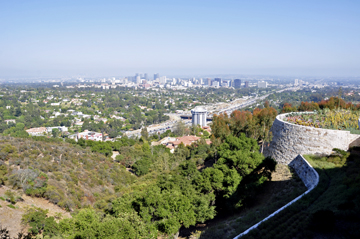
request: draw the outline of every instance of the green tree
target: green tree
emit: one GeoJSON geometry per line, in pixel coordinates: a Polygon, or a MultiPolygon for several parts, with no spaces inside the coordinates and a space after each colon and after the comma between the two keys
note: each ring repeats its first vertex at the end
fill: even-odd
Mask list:
{"type": "MultiPolygon", "coordinates": [[[[4,164],[0,165],[0,185],[4,185],[4,184],[7,179],[7,175],[6,177],[8,170],[7,172],[7,168],[5,164],[4,164]]],[[[1,160],[0,162],[1,163],[1,160]]]]}
{"type": "Polygon", "coordinates": [[[32,207],[27,210],[25,214],[23,214],[22,219],[22,224],[27,225],[31,226],[30,227],[29,231],[34,234],[38,234],[43,233],[44,237],[45,236],[47,235],[52,236],[57,234],[59,229],[57,224],[54,219],[54,217],[47,217],[48,209],[45,210],[40,208],[32,207]]]}
{"type": "Polygon", "coordinates": [[[58,130],[60,129],[55,128],[53,129],[52,130],[52,135],[54,138],[58,137],[60,131],[58,130]]]}
{"type": "Polygon", "coordinates": [[[143,127],[141,130],[141,136],[142,136],[144,140],[148,140],[149,135],[148,132],[147,127],[143,127]]]}
{"type": "Polygon", "coordinates": [[[123,211],[118,213],[114,216],[107,215],[105,216],[91,209],[84,209],[79,211],[80,212],[72,217],[74,218],[61,220],[59,224],[60,233],[59,234],[67,238],[77,238],[81,239],[90,238],[122,238],[126,239],[143,238],[156,238],[156,230],[154,226],[150,224],[146,224],[134,211],[123,211]]]}
{"type": "Polygon", "coordinates": [[[175,128],[174,132],[176,134],[174,135],[182,136],[184,135],[186,131],[186,127],[185,123],[181,120],[180,120],[176,123],[175,128]]]}
{"type": "Polygon", "coordinates": [[[150,160],[146,159],[142,159],[135,162],[132,167],[133,168],[136,175],[141,176],[147,174],[149,171],[151,164],[150,160]]]}

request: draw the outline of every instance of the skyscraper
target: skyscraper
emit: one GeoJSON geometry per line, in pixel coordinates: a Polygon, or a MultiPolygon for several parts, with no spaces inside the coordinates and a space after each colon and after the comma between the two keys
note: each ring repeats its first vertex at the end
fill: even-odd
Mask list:
{"type": "Polygon", "coordinates": [[[234,82],[234,88],[239,89],[237,88],[241,88],[241,80],[239,79],[235,79],[234,82]]]}
{"type": "Polygon", "coordinates": [[[249,81],[245,81],[245,88],[248,88],[249,86],[249,81]]]}
{"type": "Polygon", "coordinates": [[[265,81],[258,81],[258,88],[267,88],[267,82],[265,81]]]}
{"type": "Polygon", "coordinates": [[[159,73],[155,73],[157,74],[154,74],[154,80],[158,79],[159,77],[160,79],[159,73]]]}
{"type": "Polygon", "coordinates": [[[219,82],[219,85],[221,85],[222,81],[222,79],[220,78],[216,78],[213,80],[219,82]]]}
{"type": "Polygon", "coordinates": [[[223,80],[221,84],[222,87],[229,87],[231,82],[229,81],[231,80],[223,80]]]}
{"type": "Polygon", "coordinates": [[[148,74],[146,72],[144,75],[144,79],[147,80],[148,80],[148,74]]]}

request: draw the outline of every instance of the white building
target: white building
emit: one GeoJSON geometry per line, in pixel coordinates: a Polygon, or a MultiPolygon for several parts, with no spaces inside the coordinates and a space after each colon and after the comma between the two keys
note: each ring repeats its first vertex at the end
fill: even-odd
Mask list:
{"type": "Polygon", "coordinates": [[[207,111],[204,107],[200,106],[198,106],[191,110],[192,116],[192,124],[193,126],[200,125],[202,127],[207,125],[206,118],[207,120],[207,111]]]}
{"type": "Polygon", "coordinates": [[[54,129],[57,129],[62,132],[68,132],[68,128],[64,126],[58,126],[54,127],[46,127],[47,131],[47,133],[52,133],[53,128],[54,129]]]}
{"type": "Polygon", "coordinates": [[[212,84],[213,87],[219,87],[220,85],[218,81],[213,81],[212,84]]]}
{"type": "Polygon", "coordinates": [[[3,121],[7,123],[6,124],[12,123],[15,124],[16,122],[16,120],[14,119],[8,119],[3,121]]]}
{"type": "Polygon", "coordinates": [[[165,84],[166,82],[166,78],[167,80],[166,76],[161,76],[159,79],[159,83],[161,84],[165,84]]]}
{"type": "Polygon", "coordinates": [[[259,81],[258,84],[258,88],[267,88],[268,84],[267,82],[263,81],[259,81]]]}
{"type": "Polygon", "coordinates": [[[99,133],[91,131],[85,130],[84,132],[80,133],[78,133],[76,139],[75,139],[76,141],[81,138],[85,140],[102,141],[103,141],[103,137],[102,133],[99,133]]]}
{"type": "Polygon", "coordinates": [[[299,81],[300,80],[296,79],[294,81],[294,86],[298,86],[299,85],[299,81]]]}

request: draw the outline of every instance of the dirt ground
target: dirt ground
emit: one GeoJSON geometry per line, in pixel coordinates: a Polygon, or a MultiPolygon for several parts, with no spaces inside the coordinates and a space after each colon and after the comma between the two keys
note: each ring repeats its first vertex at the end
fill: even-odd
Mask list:
{"type": "Polygon", "coordinates": [[[114,161],[115,160],[117,155],[119,155],[119,151],[113,151],[111,152],[113,153],[111,157],[114,161]]]}
{"type": "Polygon", "coordinates": [[[0,226],[9,230],[11,237],[16,236],[20,231],[26,232],[26,228],[22,225],[21,226],[21,221],[22,215],[26,212],[27,208],[32,207],[38,207],[44,209],[48,209],[49,211],[48,216],[53,216],[57,213],[61,213],[63,218],[69,218],[71,217],[70,213],[51,203],[44,199],[40,198],[35,198],[27,196],[9,188],[10,187],[2,186],[0,188],[0,197],[5,198],[5,193],[7,190],[11,190],[21,196],[21,198],[25,200],[22,202],[18,202],[14,205],[15,209],[8,207],[10,203],[6,201],[0,200],[0,226]]]}

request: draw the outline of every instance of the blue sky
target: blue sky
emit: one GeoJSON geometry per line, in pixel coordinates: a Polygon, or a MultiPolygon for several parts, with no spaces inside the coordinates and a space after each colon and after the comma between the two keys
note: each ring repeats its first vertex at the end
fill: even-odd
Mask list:
{"type": "Polygon", "coordinates": [[[189,1],[135,1],[65,1],[0,0],[0,77],[33,76],[69,76],[81,74],[91,76],[117,76],[133,74],[137,72],[159,73],[164,75],[193,74],[249,74],[307,76],[360,76],[360,1],[255,1],[210,1],[195,0],[189,1]]]}

